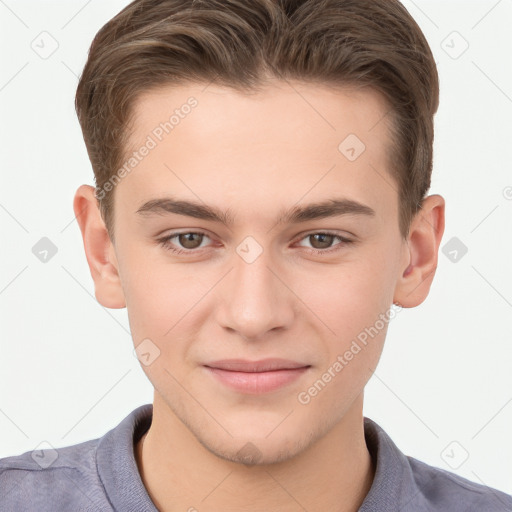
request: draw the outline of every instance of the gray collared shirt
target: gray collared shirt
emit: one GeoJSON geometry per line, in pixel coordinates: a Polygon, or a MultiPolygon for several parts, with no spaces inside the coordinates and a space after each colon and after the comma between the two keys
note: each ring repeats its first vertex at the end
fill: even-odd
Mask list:
{"type": "MultiPolygon", "coordinates": [[[[151,425],[153,404],[146,404],[135,409],[115,427],[100,438],[61,448],[32,451],[0,459],[0,512],[57,512],[61,511],[100,512],[108,511],[131,512],[159,512],[147,492],[140,477],[134,454],[134,445],[151,425]]],[[[366,443],[372,457],[376,462],[376,473],[370,490],[358,512],[424,512],[431,511],[470,512],[512,512],[512,496],[486,486],[472,482],[453,473],[426,464],[401,452],[381,427],[371,419],[364,417],[366,443]]],[[[200,504],[191,504],[191,508],[201,509],[200,504]]]]}

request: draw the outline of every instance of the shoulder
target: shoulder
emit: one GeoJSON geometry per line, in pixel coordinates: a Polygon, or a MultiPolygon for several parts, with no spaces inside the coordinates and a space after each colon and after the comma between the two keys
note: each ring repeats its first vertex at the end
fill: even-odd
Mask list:
{"type": "Polygon", "coordinates": [[[111,512],[115,510],[129,510],[131,504],[136,503],[134,510],[155,510],[146,492],[137,470],[133,449],[135,437],[139,437],[150,425],[152,417],[152,404],[145,404],[132,411],[119,423],[101,437],[73,445],[55,448],[39,449],[0,459],[0,511],[51,512],[70,510],[81,512],[111,512]]]}
{"type": "Polygon", "coordinates": [[[427,464],[411,456],[406,456],[415,484],[420,494],[415,501],[423,501],[437,507],[433,510],[473,511],[500,512],[512,512],[512,496],[503,492],[480,483],[474,482],[449,471],[427,464]]]}
{"type": "Polygon", "coordinates": [[[101,485],[96,468],[96,462],[95,453],[99,439],[94,439],[79,444],[56,448],[28,451],[19,455],[11,456],[0,459],[0,494],[2,498],[2,510],[46,511],[65,510],[108,510],[99,498],[102,494],[100,491],[101,485]]]}
{"type": "Polygon", "coordinates": [[[402,452],[382,427],[365,416],[364,423],[366,444],[376,465],[376,470],[371,488],[359,512],[390,512],[399,510],[403,512],[432,512],[437,511],[468,512],[512,512],[512,496],[482,483],[477,483],[446,470],[430,465],[402,452]]]}

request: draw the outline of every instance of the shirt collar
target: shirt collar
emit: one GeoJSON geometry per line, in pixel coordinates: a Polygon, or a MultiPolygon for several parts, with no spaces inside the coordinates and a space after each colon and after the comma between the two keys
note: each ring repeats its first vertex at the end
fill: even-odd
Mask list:
{"type": "Polygon", "coordinates": [[[153,404],[145,404],[134,410],[114,428],[102,437],[97,447],[96,460],[98,473],[112,507],[115,511],[136,510],[140,512],[159,512],[151,500],[139,474],[134,451],[135,444],[149,428],[152,418],[153,404]]]}
{"type": "MultiPolygon", "coordinates": [[[[158,512],[151,500],[139,474],[134,452],[134,446],[150,426],[152,419],[153,404],[145,404],[132,411],[122,422],[103,436],[97,445],[96,460],[98,474],[114,510],[136,510],[142,512],[158,512]]],[[[364,417],[364,433],[367,446],[376,467],[373,483],[358,512],[382,512],[404,510],[414,502],[415,506],[419,506],[422,498],[415,483],[413,474],[407,457],[401,452],[382,428],[370,418],[364,417]]]]}
{"type": "Polygon", "coordinates": [[[358,512],[382,512],[403,510],[415,500],[417,492],[412,472],[407,457],[401,452],[388,435],[378,424],[369,418],[365,417],[364,424],[365,438],[368,449],[376,466],[373,483],[358,512]]]}

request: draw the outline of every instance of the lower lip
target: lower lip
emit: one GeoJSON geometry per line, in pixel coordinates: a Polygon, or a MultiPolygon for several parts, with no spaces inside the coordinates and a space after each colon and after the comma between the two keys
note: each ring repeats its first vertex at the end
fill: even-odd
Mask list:
{"type": "Polygon", "coordinates": [[[309,367],[304,367],[293,369],[288,369],[260,372],[244,372],[224,370],[205,366],[206,369],[224,384],[239,392],[250,394],[259,394],[273,391],[285,386],[295,381],[309,369],[309,367]]]}

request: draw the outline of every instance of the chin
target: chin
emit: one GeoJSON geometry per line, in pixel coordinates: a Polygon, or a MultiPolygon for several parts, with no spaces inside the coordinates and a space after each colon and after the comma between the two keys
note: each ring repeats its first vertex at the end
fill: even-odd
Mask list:
{"type": "Polygon", "coordinates": [[[220,458],[234,463],[243,465],[247,467],[264,466],[286,461],[297,455],[301,450],[297,447],[294,449],[290,447],[289,449],[281,447],[282,448],[263,446],[264,443],[248,441],[238,448],[238,446],[228,447],[219,447],[215,449],[205,446],[212,453],[220,458]]]}
{"type": "Polygon", "coordinates": [[[203,431],[198,437],[199,442],[211,453],[222,459],[249,467],[254,466],[262,466],[287,461],[298,455],[312,445],[317,436],[312,433],[306,433],[303,427],[294,432],[280,427],[280,431],[268,429],[264,430],[265,434],[262,433],[262,427],[258,428],[257,422],[253,422],[252,429],[257,433],[253,436],[246,430],[241,429],[237,432],[232,432],[233,438],[226,435],[222,441],[217,438],[213,440],[206,439],[203,431]]]}

